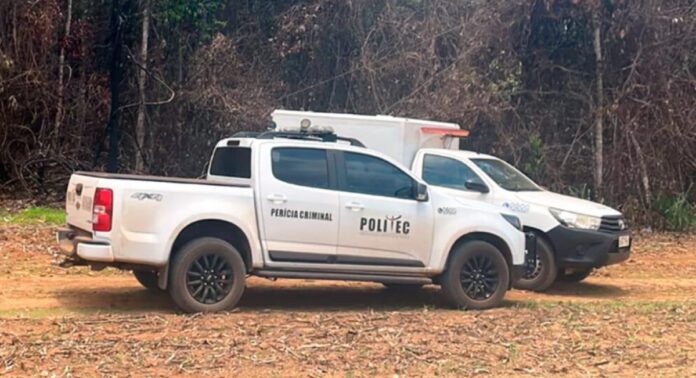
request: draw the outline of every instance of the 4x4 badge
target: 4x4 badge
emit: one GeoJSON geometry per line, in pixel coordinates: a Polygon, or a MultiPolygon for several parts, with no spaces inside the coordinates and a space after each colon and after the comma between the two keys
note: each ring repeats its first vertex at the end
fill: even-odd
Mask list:
{"type": "Polygon", "coordinates": [[[147,193],[139,192],[131,195],[130,197],[141,201],[144,200],[153,200],[159,202],[163,199],[163,195],[162,194],[154,193],[147,193]]]}

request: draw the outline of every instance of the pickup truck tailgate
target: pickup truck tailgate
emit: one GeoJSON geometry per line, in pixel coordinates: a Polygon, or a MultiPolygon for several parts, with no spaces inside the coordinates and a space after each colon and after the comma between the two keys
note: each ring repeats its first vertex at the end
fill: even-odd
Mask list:
{"type": "Polygon", "coordinates": [[[99,179],[94,177],[85,176],[78,174],[73,174],[69,182],[66,195],[66,202],[65,206],[66,214],[66,220],[68,224],[87,231],[92,231],[92,211],[94,195],[99,179]]]}

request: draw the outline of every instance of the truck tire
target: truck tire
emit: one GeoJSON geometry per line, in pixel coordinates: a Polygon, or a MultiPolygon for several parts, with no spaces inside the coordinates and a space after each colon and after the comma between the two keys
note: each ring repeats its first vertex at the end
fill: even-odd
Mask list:
{"type": "Polygon", "coordinates": [[[564,282],[575,283],[580,282],[586,278],[592,273],[592,269],[582,270],[576,270],[570,273],[566,273],[564,269],[560,269],[557,278],[557,282],[564,282]]]}
{"type": "Polygon", "coordinates": [[[510,280],[509,267],[502,253],[492,244],[478,240],[473,240],[462,244],[456,247],[441,278],[441,287],[446,297],[454,307],[479,310],[499,306],[509,286],[510,280]]]}
{"type": "Polygon", "coordinates": [[[520,289],[541,292],[549,288],[555,281],[558,271],[555,261],[553,250],[549,243],[540,237],[537,237],[537,253],[536,266],[532,269],[527,270],[523,276],[513,282],[513,287],[520,289]]]}
{"type": "Polygon", "coordinates": [[[245,279],[246,273],[244,261],[236,248],[223,240],[211,237],[203,237],[192,241],[183,246],[175,256],[170,273],[169,291],[171,297],[178,307],[187,313],[224,311],[233,309],[241,297],[245,287],[245,279]]]}
{"type": "Polygon", "coordinates": [[[398,292],[403,292],[416,291],[422,289],[424,285],[422,284],[414,283],[416,284],[396,283],[382,283],[385,287],[388,290],[398,292]]]}
{"type": "Polygon", "coordinates": [[[158,285],[158,274],[153,271],[149,271],[133,270],[133,274],[137,281],[144,287],[151,290],[161,290],[158,285]]]}

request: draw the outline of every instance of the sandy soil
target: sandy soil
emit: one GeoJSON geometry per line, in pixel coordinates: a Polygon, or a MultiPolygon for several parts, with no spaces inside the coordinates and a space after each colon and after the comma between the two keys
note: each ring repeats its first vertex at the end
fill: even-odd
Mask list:
{"type": "Polygon", "coordinates": [[[449,310],[435,285],[413,293],[393,293],[376,284],[297,280],[272,281],[252,277],[238,309],[230,313],[210,315],[180,315],[166,294],[142,289],[130,274],[109,269],[93,273],[85,268],[61,269],[51,264],[55,250],[51,226],[0,225],[0,374],[59,376],[146,375],[216,375],[286,376],[463,375],[639,375],[684,376],[696,374],[696,236],[667,234],[642,235],[635,239],[633,257],[623,264],[599,270],[581,284],[558,284],[543,294],[512,290],[501,308],[481,312],[449,310]]]}

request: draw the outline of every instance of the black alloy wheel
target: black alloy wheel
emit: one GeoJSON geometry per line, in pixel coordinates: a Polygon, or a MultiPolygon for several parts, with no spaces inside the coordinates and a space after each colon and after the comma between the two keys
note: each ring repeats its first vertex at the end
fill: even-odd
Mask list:
{"type": "Polygon", "coordinates": [[[213,252],[201,256],[190,264],[187,271],[186,284],[188,291],[195,300],[203,304],[212,304],[220,302],[230,291],[233,281],[233,273],[225,258],[217,253],[213,252]]]}
{"type": "Polygon", "coordinates": [[[497,290],[499,283],[499,274],[490,256],[484,255],[474,255],[467,260],[462,268],[460,275],[460,283],[467,296],[475,300],[484,300],[490,298],[497,290]]]}
{"type": "Polygon", "coordinates": [[[440,284],[444,294],[453,307],[480,310],[495,307],[500,305],[509,287],[510,279],[510,272],[508,264],[503,254],[494,245],[482,240],[471,240],[459,244],[454,247],[448,260],[446,269],[437,280],[440,284]]]}
{"type": "Polygon", "coordinates": [[[188,242],[177,251],[171,262],[169,280],[169,294],[178,307],[188,313],[225,311],[233,309],[239,301],[245,288],[246,266],[238,250],[231,244],[218,238],[210,237],[202,237],[188,242]]]}
{"type": "Polygon", "coordinates": [[[537,254],[535,259],[530,258],[532,257],[527,257],[526,262],[525,274],[524,274],[523,278],[527,280],[532,280],[538,277],[541,273],[543,268],[543,264],[541,260],[537,254]]]}

